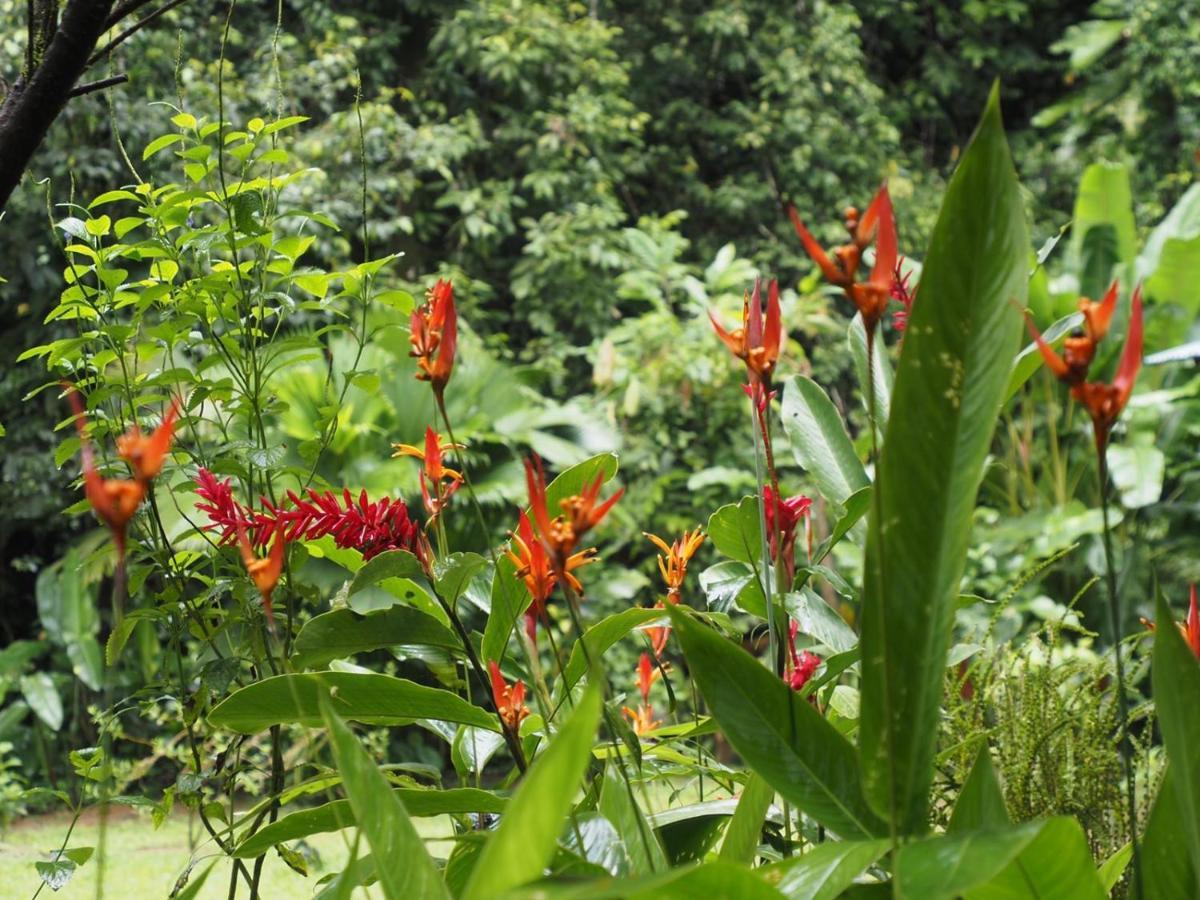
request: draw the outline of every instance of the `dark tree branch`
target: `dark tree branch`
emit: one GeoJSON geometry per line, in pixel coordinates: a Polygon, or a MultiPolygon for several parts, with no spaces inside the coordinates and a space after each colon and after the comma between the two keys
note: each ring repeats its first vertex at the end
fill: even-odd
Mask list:
{"type": "Polygon", "coordinates": [[[30,160],[55,120],[65,107],[80,76],[86,67],[89,56],[104,31],[114,0],[68,0],[60,22],[36,67],[21,77],[0,106],[0,209],[4,206],[19,182],[30,160]]]}
{"type": "Polygon", "coordinates": [[[90,67],[100,60],[107,56],[119,45],[150,23],[172,9],[187,1],[185,0],[171,0],[120,33],[92,55],[88,60],[85,68],[90,67]]]}
{"type": "Polygon", "coordinates": [[[125,0],[125,2],[119,3],[113,10],[106,22],[106,30],[115,27],[123,20],[142,7],[151,2],[151,0],[125,0]]]}
{"type": "Polygon", "coordinates": [[[72,98],[98,91],[123,83],[128,82],[129,78],[127,74],[123,73],[115,76],[86,83],[78,86],[73,89],[70,94],[72,98]]]}

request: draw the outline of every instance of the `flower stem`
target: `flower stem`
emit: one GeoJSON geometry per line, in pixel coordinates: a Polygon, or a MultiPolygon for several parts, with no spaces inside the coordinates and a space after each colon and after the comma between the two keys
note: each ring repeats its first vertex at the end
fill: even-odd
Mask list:
{"type": "Polygon", "coordinates": [[[1143,897],[1140,852],[1137,837],[1138,827],[1133,749],[1129,733],[1129,709],[1124,668],[1121,651],[1121,634],[1118,590],[1112,545],[1109,509],[1110,498],[1106,453],[1107,443],[1106,436],[1097,431],[1095,443],[1097,451],[1098,469],[1107,583],[1109,597],[1108,614],[1115,665],[1119,721],[1118,744],[1126,782],[1126,800],[1130,839],[1135,900],[1143,897]]]}

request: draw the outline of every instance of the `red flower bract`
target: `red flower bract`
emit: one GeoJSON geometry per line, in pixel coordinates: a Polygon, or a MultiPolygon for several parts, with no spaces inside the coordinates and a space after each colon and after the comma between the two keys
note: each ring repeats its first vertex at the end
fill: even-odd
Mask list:
{"type": "Polygon", "coordinates": [[[356,499],[347,488],[339,495],[332,491],[319,492],[310,488],[305,499],[290,490],[287,495],[293,508],[277,508],[264,498],[260,498],[264,510],[256,512],[241,505],[233,496],[230,480],[220,481],[207,469],[201,468],[196,479],[196,493],[204,500],[196,507],[206,513],[213,523],[204,530],[221,530],[221,544],[234,542],[239,526],[247,532],[253,544],[263,545],[278,531],[288,542],[296,539],[315,540],[330,534],[339,548],[359,550],[366,561],[386,550],[402,549],[413,553],[424,562],[427,558],[418,523],[411,519],[404,501],[387,498],[371,502],[364,489],[356,499]]]}

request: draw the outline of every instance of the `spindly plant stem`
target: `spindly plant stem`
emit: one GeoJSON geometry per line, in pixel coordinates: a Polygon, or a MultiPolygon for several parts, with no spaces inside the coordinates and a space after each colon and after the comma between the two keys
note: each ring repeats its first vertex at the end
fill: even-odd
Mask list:
{"type": "Polygon", "coordinates": [[[766,607],[768,631],[768,656],[771,670],[780,675],[780,669],[778,661],[777,638],[774,619],[773,591],[769,569],[770,550],[766,514],[766,502],[763,490],[765,484],[762,439],[759,427],[759,416],[755,398],[750,396],[750,407],[755,448],[755,465],[760,537],[760,558],[762,562],[762,572],[761,583],[766,607]]]}
{"type": "Polygon", "coordinates": [[[1140,853],[1137,836],[1138,827],[1133,749],[1129,733],[1129,710],[1124,669],[1120,645],[1121,633],[1118,590],[1112,545],[1109,509],[1109,482],[1106,458],[1107,439],[1098,432],[1096,441],[1101,508],[1108,594],[1108,615],[1114,656],[1119,720],[1118,744],[1126,781],[1126,799],[1130,839],[1135,900],[1140,900],[1143,896],[1140,853]]]}

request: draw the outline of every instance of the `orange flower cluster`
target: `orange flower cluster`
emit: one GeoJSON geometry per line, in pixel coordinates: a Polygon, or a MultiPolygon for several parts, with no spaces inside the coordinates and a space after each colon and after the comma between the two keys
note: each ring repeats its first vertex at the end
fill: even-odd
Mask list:
{"type": "Polygon", "coordinates": [[[724,329],[713,312],[709,311],[710,320],[718,336],[734,356],[745,363],[750,384],[748,393],[764,407],[769,397],[773,373],[779,357],[782,340],[782,328],[778,284],[774,279],[770,282],[765,320],[762,309],[760,280],[756,279],[753,290],[744,295],[741,327],[730,332],[724,329]]]}
{"type": "Polygon", "coordinates": [[[523,681],[518,680],[511,686],[505,681],[496,662],[488,660],[494,704],[500,719],[513,736],[517,735],[521,722],[531,713],[524,703],[525,689],[523,681]]]}
{"type": "Polygon", "coordinates": [[[429,528],[447,506],[450,498],[463,482],[462,474],[444,465],[444,454],[450,450],[466,449],[461,445],[442,440],[434,430],[427,426],[423,448],[401,443],[393,444],[393,457],[408,456],[423,460],[423,466],[420,477],[423,504],[430,516],[425,526],[429,528]]]}
{"type": "Polygon", "coordinates": [[[430,381],[439,403],[452,373],[457,344],[457,321],[452,282],[440,279],[427,293],[425,303],[413,311],[410,321],[410,341],[412,348],[409,354],[417,359],[418,369],[416,376],[419,380],[430,381]]]}
{"type": "Polygon", "coordinates": [[[286,537],[282,530],[276,531],[274,540],[267,558],[258,558],[251,545],[244,528],[239,525],[237,531],[242,560],[247,571],[260,593],[264,610],[269,627],[274,630],[272,595],[282,573],[286,552],[286,537]]]}
{"type": "Polygon", "coordinates": [[[1084,328],[1065,339],[1062,357],[1043,339],[1026,313],[1026,324],[1048,368],[1062,382],[1070,387],[1072,397],[1086,409],[1092,419],[1097,450],[1103,455],[1112,428],[1129,400],[1142,361],[1143,321],[1141,286],[1136,287],[1132,296],[1128,336],[1113,383],[1087,382],[1088,371],[1096,353],[1098,345],[1106,335],[1115,310],[1119,291],[1118,284],[1114,282],[1100,303],[1080,298],[1079,308],[1084,318],[1084,328]]]}
{"type": "Polygon", "coordinates": [[[662,723],[654,719],[654,711],[649,699],[649,695],[652,684],[660,676],[661,671],[655,667],[647,653],[642,653],[639,662],[637,672],[639,689],[642,699],[642,705],[636,710],[626,706],[622,708],[622,712],[630,721],[637,735],[644,735],[657,729],[662,723]]]}
{"type": "Polygon", "coordinates": [[[62,386],[74,411],[74,423],[80,438],[85,495],[98,516],[110,528],[120,563],[124,560],[127,526],[148,493],[151,482],[160,472],[173,439],[174,425],[179,412],[178,400],[173,400],[159,427],[148,436],[144,435],[136,422],[116,442],[118,453],[130,466],[133,479],[102,478],[96,469],[93,451],[87,431],[87,416],[79,393],[73,385],[63,381],[62,386]]]}
{"type": "MultiPolygon", "coordinates": [[[[705,537],[698,526],[693,532],[686,531],[669,546],[662,538],[652,534],[644,533],[662,552],[657,558],[659,569],[668,590],[666,600],[674,605],[680,602],[682,586],[686,576],[688,563],[696,551],[704,543],[705,537]]],[[[660,657],[669,638],[671,630],[669,626],[655,626],[647,629],[655,656],[660,657]]],[[[664,603],[660,600],[654,608],[664,608],[664,603]]]]}
{"type": "Polygon", "coordinates": [[[893,210],[886,183],[880,188],[863,216],[852,206],[845,210],[845,225],[851,240],[833,250],[832,259],[816,241],[804,225],[794,207],[789,205],[788,212],[796,232],[806,252],[830,284],[841,288],[860,312],[869,341],[888,307],[898,255],[897,235],[893,210]],[[874,241],[876,245],[874,262],[868,280],[861,282],[856,280],[864,251],[874,241]]]}

